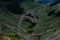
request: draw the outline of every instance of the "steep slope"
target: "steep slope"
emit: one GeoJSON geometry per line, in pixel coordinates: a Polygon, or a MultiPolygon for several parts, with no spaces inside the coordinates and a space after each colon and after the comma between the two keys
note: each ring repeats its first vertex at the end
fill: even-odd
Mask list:
{"type": "MultiPolygon", "coordinates": [[[[22,32],[24,31],[20,30],[19,32],[23,33],[23,34],[22,33],[23,37],[26,38],[28,37],[28,39],[31,35],[33,39],[34,40],[60,40],[59,37],[60,39],[60,17],[56,17],[55,15],[49,16],[48,15],[49,12],[56,9],[56,11],[54,12],[56,12],[60,11],[60,7],[59,9],[60,5],[60,4],[58,4],[54,6],[50,7],[47,3],[47,5],[43,5],[36,2],[25,1],[27,2],[23,2],[21,5],[21,7],[25,8],[27,10],[31,10],[35,11],[36,15],[38,15],[39,19],[38,18],[38,23],[33,29],[34,31],[31,33],[27,32],[27,31],[31,30],[31,29],[28,28],[28,24],[24,22],[23,21],[21,25],[23,29],[24,28],[26,31],[26,32],[22,32]],[[26,35],[24,35],[23,35],[24,33],[26,35]],[[26,36],[27,35],[28,35],[30,36],[26,36]]],[[[17,28],[17,26],[19,22],[21,19],[21,15],[16,15],[9,12],[6,12],[8,11],[4,8],[0,8],[0,27],[4,28],[2,29],[2,33],[3,31],[4,35],[7,35],[11,37],[12,39],[13,40],[17,40],[18,39],[15,35],[17,34],[13,32],[9,29],[5,27],[5,24],[9,24],[8,27],[10,28],[12,26],[17,28]],[[6,14],[7,13],[9,14],[6,14]]],[[[20,40],[25,40],[22,38],[20,38],[20,40]]],[[[18,29],[19,29],[19,28],[18,27],[18,29]]]]}

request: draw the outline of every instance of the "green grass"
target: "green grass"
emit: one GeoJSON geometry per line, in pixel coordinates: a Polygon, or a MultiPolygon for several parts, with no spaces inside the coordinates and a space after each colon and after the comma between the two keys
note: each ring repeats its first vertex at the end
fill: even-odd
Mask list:
{"type": "MultiPolygon", "coordinates": [[[[41,35],[41,40],[45,40],[46,37],[48,37],[50,35],[54,34],[54,32],[53,32],[54,30],[51,30],[51,29],[59,29],[60,28],[60,17],[49,17],[49,16],[47,16],[48,15],[49,11],[54,10],[54,9],[58,9],[56,10],[56,13],[57,11],[60,11],[60,8],[59,7],[60,7],[60,5],[57,5],[52,7],[51,8],[47,6],[42,5],[35,2],[24,2],[21,4],[21,7],[24,7],[26,10],[34,10],[37,16],[38,14],[39,20],[38,20],[38,23],[37,26],[35,26],[34,31],[35,34],[39,34],[42,33],[42,35],[41,35]],[[48,31],[48,30],[51,30],[51,31],[48,31]],[[47,32],[48,31],[48,32],[47,32]]],[[[20,15],[10,14],[10,15],[7,15],[3,12],[3,14],[2,15],[0,15],[0,26],[3,26],[4,25],[4,23],[7,23],[11,25],[16,26],[17,23],[19,22],[20,19],[20,15]],[[4,16],[5,14],[6,16],[4,16]]],[[[27,24],[25,22],[22,22],[22,27],[28,31],[30,29],[27,27],[27,24]]],[[[26,32],[25,34],[29,34],[26,32]]],[[[14,40],[14,38],[12,37],[13,39],[12,40],[14,40]]],[[[9,34],[9,32],[7,34],[9,34]]],[[[12,32],[13,33],[13,32],[12,32]]]]}
{"type": "Polygon", "coordinates": [[[35,14],[39,16],[39,19],[38,26],[35,27],[34,30],[36,34],[44,33],[40,36],[42,36],[41,40],[43,40],[44,37],[45,39],[44,34],[46,36],[51,35],[55,32],[53,32],[54,30],[52,30],[52,29],[59,29],[60,27],[60,17],[56,17],[52,16],[52,17],[47,16],[49,12],[50,11],[56,9],[56,11],[54,12],[60,11],[60,7],[59,9],[60,5],[60,4],[52,7],[44,6],[45,5],[41,6],[40,4],[32,2],[33,3],[29,3],[25,2],[26,3],[22,3],[22,6],[26,9],[30,9],[35,11],[37,13],[35,14]],[[51,28],[51,30],[53,31],[46,32],[46,31],[50,30],[51,28]],[[31,5],[31,6],[30,7],[30,5],[31,5]],[[38,7],[38,5],[39,5],[39,6],[38,7]]]}

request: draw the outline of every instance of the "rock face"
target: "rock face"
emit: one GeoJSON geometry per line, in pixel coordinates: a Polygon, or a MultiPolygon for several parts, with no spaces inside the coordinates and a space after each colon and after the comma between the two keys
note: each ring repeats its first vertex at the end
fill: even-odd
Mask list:
{"type": "Polygon", "coordinates": [[[0,40],[11,40],[11,38],[7,36],[2,36],[2,39],[0,40]]]}
{"type": "Polygon", "coordinates": [[[38,16],[35,16],[37,15],[33,12],[35,11],[28,10],[30,11],[26,11],[24,18],[25,21],[31,23],[32,26],[35,26],[36,25],[38,20],[38,16]]]}

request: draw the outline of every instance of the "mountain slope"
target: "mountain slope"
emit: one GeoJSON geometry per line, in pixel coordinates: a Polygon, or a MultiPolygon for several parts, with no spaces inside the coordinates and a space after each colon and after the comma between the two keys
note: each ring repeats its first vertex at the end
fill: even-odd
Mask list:
{"type": "MultiPolygon", "coordinates": [[[[26,32],[18,31],[26,35],[29,35],[29,36],[27,36],[29,38],[31,35],[33,40],[60,40],[59,38],[60,38],[60,17],[56,17],[55,15],[52,15],[52,16],[48,16],[48,14],[51,11],[56,9],[56,11],[55,12],[57,12],[60,11],[60,8],[59,7],[60,7],[60,4],[57,4],[57,5],[51,7],[49,5],[43,5],[36,2],[30,2],[30,1],[26,1],[26,2],[24,2],[21,4],[21,7],[25,8],[26,10],[32,10],[35,11],[36,15],[39,17],[37,25],[33,28],[34,31],[33,32],[32,34],[28,32],[27,31],[32,30],[27,27],[28,24],[24,22],[22,22],[22,24],[21,24],[22,28],[24,28],[26,30],[26,32]]],[[[2,31],[4,33],[4,35],[7,35],[10,36],[12,38],[12,40],[19,39],[15,36],[17,34],[11,31],[11,30],[5,27],[5,24],[10,24],[8,25],[9,28],[9,25],[12,25],[10,27],[12,26],[17,28],[18,22],[21,20],[21,15],[16,15],[9,12],[7,12],[7,10],[5,8],[0,8],[1,11],[0,11],[0,27],[2,27],[3,29],[2,31]],[[9,13],[7,14],[7,13],[9,13]],[[13,35],[13,34],[15,34],[13,35]],[[13,36],[13,37],[12,37],[13,36]]],[[[23,38],[20,38],[20,40],[23,40],[23,38]]],[[[23,37],[24,37],[24,36],[23,37]]]]}

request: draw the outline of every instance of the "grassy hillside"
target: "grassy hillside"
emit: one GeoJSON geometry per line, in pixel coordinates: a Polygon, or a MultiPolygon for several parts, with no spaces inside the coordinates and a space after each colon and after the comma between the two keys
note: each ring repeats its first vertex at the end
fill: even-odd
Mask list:
{"type": "MultiPolygon", "coordinates": [[[[53,15],[54,16],[47,16],[50,11],[56,9],[56,11],[54,12],[56,12],[60,11],[60,7],[59,9],[60,5],[60,4],[58,4],[54,6],[50,7],[49,5],[45,5],[39,4],[35,2],[24,2],[26,3],[22,3],[22,7],[26,8],[27,9],[34,10],[39,17],[39,20],[37,26],[35,26],[34,31],[34,33],[38,35],[38,33],[41,37],[41,40],[55,40],[57,39],[58,40],[59,36],[58,38],[58,34],[59,32],[60,35],[60,32],[58,30],[60,30],[60,17],[57,17],[53,15]],[[57,34],[57,30],[58,32],[57,34]],[[56,36],[55,34],[56,33],[56,36]],[[50,38],[51,38],[52,39],[50,39],[50,38]]],[[[39,38],[35,39],[38,40],[38,39],[39,38]]]]}
{"type": "MultiPolygon", "coordinates": [[[[27,23],[24,22],[22,22],[22,24],[21,24],[22,28],[24,28],[26,30],[26,32],[22,32],[23,34],[30,35],[31,36],[32,35],[33,40],[56,40],[57,39],[58,40],[58,38],[60,38],[60,17],[55,17],[55,16],[47,16],[49,12],[49,11],[56,9],[56,13],[57,11],[60,11],[60,8],[59,7],[60,7],[60,4],[57,4],[58,5],[52,6],[51,8],[50,6],[46,5],[39,4],[37,2],[30,2],[29,0],[28,2],[24,2],[21,4],[21,7],[25,8],[26,10],[32,10],[35,11],[36,15],[38,15],[39,19],[38,19],[38,22],[37,25],[33,28],[34,31],[33,31],[33,34],[28,33],[27,31],[32,30],[28,28],[27,23]],[[41,36],[39,37],[39,36],[41,36]],[[35,34],[35,35],[34,35],[35,34]]],[[[2,27],[2,31],[0,31],[4,33],[4,35],[7,35],[12,38],[12,40],[16,40],[18,38],[14,36],[17,34],[11,31],[11,30],[5,27],[5,24],[8,24],[17,28],[17,26],[21,18],[21,15],[15,15],[15,14],[13,14],[8,11],[4,7],[2,8],[2,7],[0,7],[0,27],[2,27]]],[[[23,40],[22,38],[20,40],[23,40]]],[[[9,27],[9,26],[8,26],[9,27]]],[[[20,31],[21,32],[21,31],[20,31]]]]}

